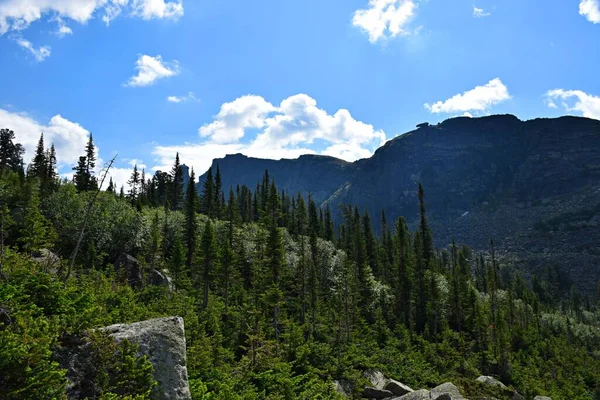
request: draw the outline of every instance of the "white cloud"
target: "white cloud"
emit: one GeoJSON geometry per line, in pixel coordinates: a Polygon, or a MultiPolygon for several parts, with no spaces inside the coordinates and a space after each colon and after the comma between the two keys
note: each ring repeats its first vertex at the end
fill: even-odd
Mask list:
{"type": "Polygon", "coordinates": [[[448,113],[474,111],[485,111],[494,105],[504,101],[510,99],[510,95],[507,88],[498,77],[481,86],[478,86],[462,94],[458,94],[445,101],[438,101],[431,105],[427,103],[423,106],[432,113],[448,113]]]}
{"type": "Polygon", "coordinates": [[[70,27],[66,25],[62,18],[58,17],[57,16],[56,21],[58,25],[57,29],[55,32],[56,35],[61,38],[67,35],[72,35],[73,33],[70,27]]]}
{"type": "Polygon", "coordinates": [[[166,2],[163,0],[133,0],[132,4],[133,10],[132,14],[147,20],[155,18],[169,18],[176,19],[180,17],[184,14],[183,4],[181,0],[176,1],[166,2]]]}
{"type": "Polygon", "coordinates": [[[473,17],[479,18],[486,17],[490,16],[492,14],[489,12],[484,11],[484,9],[478,8],[474,6],[473,7],[473,17]]]}
{"type": "Polygon", "coordinates": [[[579,7],[579,14],[585,17],[589,21],[595,24],[600,23],[600,4],[599,0],[581,0],[579,7]]]}
{"type": "Polygon", "coordinates": [[[176,103],[180,103],[190,101],[200,101],[196,97],[193,92],[189,92],[187,95],[183,96],[168,96],[167,99],[168,102],[176,103]]]}
{"type": "Polygon", "coordinates": [[[547,92],[546,97],[547,105],[552,108],[557,108],[556,104],[553,101],[553,99],[560,99],[562,102],[562,106],[568,111],[576,111],[581,113],[584,117],[596,119],[600,120],[600,97],[588,94],[579,90],[571,90],[555,89],[547,92]],[[568,102],[568,101],[572,99],[576,101],[571,107],[568,102]]]}
{"type": "Polygon", "coordinates": [[[10,31],[18,31],[26,29],[34,22],[46,16],[51,18],[57,17],[74,21],[81,24],[87,23],[97,12],[103,14],[102,19],[107,25],[125,9],[133,16],[147,20],[152,19],[176,19],[182,16],[184,12],[182,0],[68,0],[5,0],[0,3],[0,36],[10,31]]]}
{"type": "Polygon", "coordinates": [[[374,43],[381,39],[385,39],[389,37],[395,37],[399,35],[409,35],[410,31],[407,26],[414,18],[417,5],[414,0],[369,0],[369,8],[355,11],[352,22],[354,26],[358,27],[368,33],[370,42],[374,43]]]}
{"type": "Polygon", "coordinates": [[[41,124],[25,113],[18,113],[0,109],[0,128],[12,129],[15,133],[16,141],[22,144],[26,151],[24,158],[25,163],[30,161],[34,154],[41,133],[44,132],[44,140],[47,147],[54,143],[57,155],[57,160],[60,166],[64,167],[74,165],[77,161],[79,156],[83,154],[86,143],[88,139],[89,131],[77,123],[68,120],[60,115],[53,116],[47,124],[41,124]]]}
{"type": "Polygon", "coordinates": [[[146,55],[140,55],[137,60],[135,69],[137,70],[137,75],[130,78],[126,85],[133,87],[147,86],[155,83],[158,79],[171,77],[179,74],[179,66],[177,61],[169,62],[164,62],[160,55],[153,57],[146,55]]]}
{"type": "Polygon", "coordinates": [[[223,157],[228,154],[242,153],[253,157],[277,159],[286,158],[296,158],[303,154],[324,154],[351,161],[370,156],[374,149],[385,143],[386,137],[383,131],[375,130],[373,126],[354,119],[348,110],[339,110],[332,115],[317,107],[317,101],[305,94],[298,94],[285,99],[277,106],[256,95],[247,95],[222,105],[221,109],[212,122],[201,127],[198,134],[205,139],[200,143],[186,143],[182,145],[166,146],[155,145],[154,153],[157,157],[158,165],[153,168],[166,170],[172,165],[176,152],[179,152],[181,162],[194,167],[200,174],[207,170],[214,158],[223,157]]]}
{"type": "Polygon", "coordinates": [[[42,46],[37,48],[29,41],[23,38],[18,37],[14,39],[18,45],[23,48],[27,50],[35,57],[36,61],[41,62],[51,55],[51,46],[42,46]]]}

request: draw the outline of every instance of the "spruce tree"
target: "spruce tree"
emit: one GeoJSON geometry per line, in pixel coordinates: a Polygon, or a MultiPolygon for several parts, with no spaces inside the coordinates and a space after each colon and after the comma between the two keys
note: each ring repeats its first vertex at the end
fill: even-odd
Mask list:
{"type": "Polygon", "coordinates": [[[214,184],[214,214],[213,212],[215,218],[220,219],[222,215],[223,204],[222,199],[223,191],[221,174],[219,164],[217,164],[215,179],[214,184]]]}
{"type": "Polygon", "coordinates": [[[19,173],[21,176],[23,173],[23,160],[22,158],[25,151],[22,145],[18,143],[13,143],[15,136],[14,131],[7,129],[0,129],[0,173],[8,170],[19,173]]]}
{"type": "Polygon", "coordinates": [[[41,186],[43,187],[47,178],[47,170],[48,162],[45,151],[43,133],[42,133],[39,140],[37,145],[35,154],[28,168],[27,175],[38,179],[41,186]]]}
{"type": "Polygon", "coordinates": [[[95,146],[93,142],[93,138],[92,133],[90,133],[88,142],[86,146],[86,157],[87,187],[85,190],[96,191],[98,186],[97,178],[94,176],[95,172],[94,170],[96,165],[96,151],[95,146]]]}
{"type": "Polygon", "coordinates": [[[212,217],[214,212],[215,192],[215,186],[212,171],[212,167],[209,167],[208,172],[207,170],[205,181],[203,186],[202,197],[201,195],[202,203],[201,212],[210,217],[212,217]]]}
{"type": "Polygon", "coordinates": [[[183,170],[181,166],[179,157],[179,153],[177,152],[174,164],[170,174],[171,179],[170,190],[170,196],[169,200],[171,205],[172,210],[179,210],[182,208],[183,196],[183,170]]]}
{"type": "Polygon", "coordinates": [[[73,177],[73,181],[76,187],[78,192],[83,192],[88,190],[89,186],[89,182],[90,178],[88,174],[86,156],[80,156],[77,166],[73,167],[74,173],[73,177]]]}
{"type": "Polygon", "coordinates": [[[186,243],[186,265],[190,269],[195,258],[197,229],[196,212],[198,205],[198,201],[197,192],[194,184],[191,183],[195,181],[195,173],[192,167],[190,178],[190,182],[187,186],[185,201],[185,219],[186,227],[185,231],[186,243]]]}
{"type": "Polygon", "coordinates": [[[138,198],[138,186],[140,182],[140,176],[139,172],[137,168],[137,164],[135,164],[130,178],[127,183],[129,184],[130,188],[128,196],[133,205],[134,204],[138,198]]]}
{"type": "Polygon", "coordinates": [[[110,177],[109,184],[106,190],[109,193],[115,193],[115,186],[113,182],[112,177],[110,177]]]}
{"type": "Polygon", "coordinates": [[[30,255],[41,248],[52,247],[54,241],[56,237],[55,232],[50,223],[39,210],[40,199],[39,201],[39,188],[35,185],[29,185],[29,196],[25,210],[23,225],[19,241],[22,245],[23,250],[30,255]]]}
{"type": "Polygon", "coordinates": [[[201,241],[202,278],[203,288],[203,295],[202,308],[206,309],[208,305],[209,290],[211,285],[212,285],[216,270],[219,266],[219,257],[215,231],[212,223],[210,220],[206,222],[201,241]]]}

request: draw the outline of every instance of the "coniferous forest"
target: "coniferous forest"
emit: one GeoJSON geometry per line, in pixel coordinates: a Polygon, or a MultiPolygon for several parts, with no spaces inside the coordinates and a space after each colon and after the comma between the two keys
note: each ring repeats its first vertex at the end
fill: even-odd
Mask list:
{"type": "Polygon", "coordinates": [[[529,399],[541,394],[557,399],[600,399],[600,295],[577,291],[558,261],[535,275],[524,274],[494,249],[494,238],[490,238],[488,251],[473,251],[466,242],[435,249],[427,214],[428,188],[418,185],[419,224],[412,228],[403,216],[369,215],[353,204],[317,205],[310,195],[280,191],[269,170],[255,186],[223,187],[220,169],[210,170],[199,194],[194,170],[186,186],[178,154],[171,170],[149,174],[134,167],[127,190],[117,187],[110,176],[110,165],[97,166],[96,151],[92,135],[69,179],[58,176],[55,148],[41,137],[33,160],[23,160],[24,150],[10,129],[0,130],[0,399],[67,399],[67,373],[58,354],[73,342],[87,340],[94,361],[80,398],[101,399],[146,399],[155,385],[152,365],[127,341],[116,344],[96,328],[164,316],[182,316],[184,321],[189,381],[192,399],[341,399],[332,382],[341,380],[352,383],[352,398],[361,398],[365,371],[376,369],[415,388],[430,388],[451,380],[468,399],[507,398],[506,391],[474,382],[479,375],[491,375],[529,399]],[[140,266],[136,275],[114,263],[126,254],[140,266]],[[170,278],[168,285],[154,285],[146,278],[158,271],[170,278]]]}

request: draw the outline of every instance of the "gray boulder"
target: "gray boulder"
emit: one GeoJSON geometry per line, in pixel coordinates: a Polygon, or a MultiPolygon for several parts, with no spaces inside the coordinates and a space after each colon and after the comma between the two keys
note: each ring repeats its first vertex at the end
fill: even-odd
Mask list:
{"type": "Polygon", "coordinates": [[[145,355],[154,366],[154,377],[159,384],[152,392],[150,397],[154,400],[187,400],[191,399],[188,380],[186,361],[186,347],[184,327],[184,320],[180,317],[166,317],[129,324],[120,324],[112,325],[102,329],[118,341],[126,339],[139,346],[138,351],[140,355],[145,355]]]}
{"type": "Polygon", "coordinates": [[[174,291],[174,286],[171,278],[167,274],[167,270],[164,270],[161,272],[155,269],[151,269],[148,275],[146,280],[147,284],[155,286],[160,286],[167,287],[170,291],[174,291]]]}
{"type": "Polygon", "coordinates": [[[383,374],[383,373],[377,370],[368,370],[362,373],[363,377],[367,379],[371,384],[371,386],[377,389],[383,390],[388,381],[383,374]]]}
{"type": "Polygon", "coordinates": [[[116,261],[114,265],[115,273],[120,274],[124,274],[129,284],[134,287],[138,287],[142,285],[143,281],[141,268],[137,259],[128,254],[123,253],[116,261]]]}
{"type": "Polygon", "coordinates": [[[543,396],[538,396],[534,397],[534,400],[552,400],[551,397],[543,396]]]}
{"type": "Polygon", "coordinates": [[[348,398],[351,397],[352,393],[352,384],[349,382],[345,380],[337,380],[333,382],[333,386],[335,391],[343,396],[348,398]]]}
{"type": "Polygon", "coordinates": [[[519,392],[514,392],[513,396],[512,396],[511,400],[525,400],[525,397],[518,393],[519,392]]]}
{"type": "Polygon", "coordinates": [[[466,400],[460,393],[458,389],[454,384],[448,382],[438,386],[430,391],[430,400],[466,400]]]}
{"type": "Polygon", "coordinates": [[[384,389],[389,391],[393,393],[394,395],[398,396],[402,396],[408,393],[414,392],[413,391],[413,389],[402,383],[394,380],[393,379],[389,379],[387,383],[384,387],[384,389]]]}
{"type": "Polygon", "coordinates": [[[39,264],[48,269],[56,268],[60,264],[60,257],[48,249],[43,248],[32,253],[32,259],[39,264]]]}
{"type": "Polygon", "coordinates": [[[364,398],[380,400],[381,399],[385,399],[393,397],[393,393],[387,390],[374,388],[370,387],[365,387],[363,391],[362,397],[364,398]]]}
{"type": "Polygon", "coordinates": [[[503,383],[496,379],[490,376],[480,376],[475,380],[483,384],[491,386],[496,386],[504,389],[507,386],[503,384],[503,383]]]}
{"type": "Polygon", "coordinates": [[[394,398],[393,400],[430,400],[430,393],[429,391],[424,389],[420,389],[399,397],[394,398]]]}

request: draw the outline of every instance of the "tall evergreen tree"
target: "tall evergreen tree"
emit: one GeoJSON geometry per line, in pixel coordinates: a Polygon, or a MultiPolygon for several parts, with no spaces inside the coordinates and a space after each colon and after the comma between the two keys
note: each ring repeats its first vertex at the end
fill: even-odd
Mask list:
{"type": "Polygon", "coordinates": [[[128,182],[129,186],[130,186],[129,195],[128,195],[132,203],[136,202],[138,198],[138,187],[140,183],[140,174],[137,167],[137,164],[135,164],[130,178],[128,182]]]}
{"type": "Polygon", "coordinates": [[[23,175],[23,155],[25,151],[22,145],[18,143],[14,143],[15,135],[13,131],[8,129],[0,129],[0,171],[5,171],[9,170],[23,175]]]}
{"type": "Polygon", "coordinates": [[[170,174],[171,178],[170,192],[170,196],[169,200],[171,205],[172,210],[179,210],[182,208],[183,196],[183,170],[180,163],[179,153],[177,151],[175,161],[170,174]]]}
{"type": "Polygon", "coordinates": [[[219,256],[216,238],[216,234],[212,223],[210,220],[206,222],[201,241],[202,276],[203,290],[203,295],[202,308],[206,309],[208,305],[209,291],[210,287],[213,283],[215,273],[219,266],[219,256]]]}
{"type": "Polygon", "coordinates": [[[223,207],[224,205],[222,201],[223,191],[221,174],[219,164],[217,164],[215,179],[214,184],[214,211],[213,213],[216,218],[222,218],[222,213],[223,207]]]}
{"type": "Polygon", "coordinates": [[[187,251],[186,254],[186,265],[190,269],[195,258],[197,230],[196,211],[198,207],[198,201],[197,192],[195,186],[192,182],[195,182],[195,173],[192,167],[190,178],[190,182],[187,186],[185,204],[185,212],[186,230],[185,234],[187,251]]]}
{"type": "Polygon", "coordinates": [[[205,181],[203,186],[202,197],[201,196],[202,203],[201,212],[210,217],[212,217],[214,212],[215,192],[215,185],[212,172],[212,167],[209,167],[208,172],[207,170],[205,181]]]}
{"type": "Polygon", "coordinates": [[[38,178],[41,186],[43,186],[47,177],[47,170],[48,162],[45,151],[43,133],[42,133],[39,140],[37,145],[35,154],[28,168],[27,172],[28,176],[38,178]]]}

